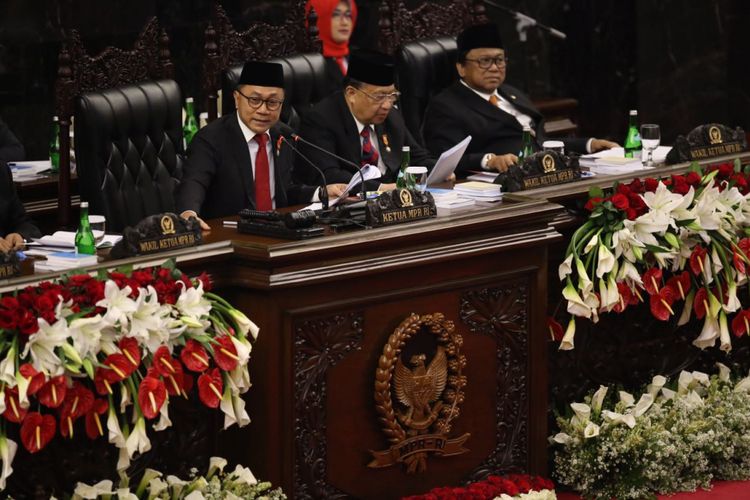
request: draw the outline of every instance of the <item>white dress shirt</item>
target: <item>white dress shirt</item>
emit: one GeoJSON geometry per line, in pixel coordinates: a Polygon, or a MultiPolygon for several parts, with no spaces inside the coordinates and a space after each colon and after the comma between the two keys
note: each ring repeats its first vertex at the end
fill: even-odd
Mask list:
{"type": "MultiPolygon", "coordinates": [[[[253,179],[255,182],[255,167],[256,157],[259,149],[259,145],[254,138],[257,134],[248,128],[239,117],[239,113],[237,113],[237,117],[239,125],[248,147],[251,160],[251,164],[253,179]]],[[[275,168],[272,139],[269,132],[267,130],[264,134],[267,136],[266,149],[269,165],[269,184],[273,208],[276,208],[275,193],[275,168]]]]}

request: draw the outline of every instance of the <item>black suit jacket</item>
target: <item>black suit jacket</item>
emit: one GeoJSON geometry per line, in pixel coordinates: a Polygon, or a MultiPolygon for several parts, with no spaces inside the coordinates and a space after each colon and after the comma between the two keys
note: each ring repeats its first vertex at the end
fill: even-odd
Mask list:
{"type": "MultiPolygon", "coordinates": [[[[222,117],[203,128],[195,136],[188,149],[188,159],[184,168],[183,177],[176,195],[177,211],[194,210],[203,218],[213,218],[237,214],[241,210],[245,208],[255,209],[255,190],[250,153],[239,125],[236,112],[222,117]]],[[[274,197],[277,208],[310,202],[317,187],[297,185],[292,182],[292,153],[287,147],[279,146],[279,131],[274,128],[271,132],[272,148],[274,156],[274,197]]]]}
{"type": "Polygon", "coordinates": [[[25,152],[23,146],[5,123],[0,119],[0,161],[9,162],[23,160],[25,159],[25,152]]]}
{"type": "MultiPolygon", "coordinates": [[[[337,92],[325,98],[304,115],[300,131],[300,136],[310,142],[336,154],[359,166],[361,161],[361,141],[355,120],[345,101],[343,92],[337,92]]],[[[409,132],[398,109],[393,107],[384,123],[374,126],[379,151],[387,168],[386,174],[378,180],[368,181],[366,190],[376,190],[380,183],[395,182],[400,167],[402,146],[410,146],[411,164],[432,168],[435,163],[429,152],[418,143],[409,132]]],[[[357,170],[354,166],[347,164],[305,145],[300,143],[301,152],[320,168],[324,172],[327,183],[348,183],[357,170]]],[[[308,183],[317,183],[319,174],[312,169],[301,157],[295,161],[295,177],[308,183]]]]}
{"type": "MultiPolygon", "coordinates": [[[[481,160],[486,153],[503,154],[511,153],[516,154],[521,150],[523,130],[516,118],[494,106],[458,81],[433,98],[426,111],[423,129],[423,133],[427,147],[434,153],[441,152],[453,146],[470,134],[472,139],[456,170],[457,177],[466,177],[470,170],[481,170],[481,160]]],[[[509,101],[519,110],[533,119],[535,128],[537,147],[545,140],[543,117],[527,96],[512,86],[502,85],[498,90],[499,94],[509,101]]],[[[587,139],[577,138],[563,139],[567,151],[585,152],[587,139]]]]}
{"type": "Polygon", "coordinates": [[[12,174],[4,161],[0,161],[0,237],[4,237],[11,233],[19,233],[25,238],[41,237],[41,233],[26,213],[23,205],[17,194],[12,178],[12,174]]]}
{"type": "Polygon", "coordinates": [[[325,96],[329,95],[339,91],[343,88],[344,75],[335,59],[331,57],[326,57],[325,60],[326,79],[325,96]]]}

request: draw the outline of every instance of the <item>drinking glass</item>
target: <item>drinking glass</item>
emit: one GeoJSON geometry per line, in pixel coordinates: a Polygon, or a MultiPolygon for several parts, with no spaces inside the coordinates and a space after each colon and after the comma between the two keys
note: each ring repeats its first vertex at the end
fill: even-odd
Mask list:
{"type": "Polygon", "coordinates": [[[409,166],[406,170],[406,174],[410,175],[414,182],[414,186],[419,192],[424,193],[426,189],[427,175],[428,171],[427,167],[421,166],[409,166]]]}
{"type": "Polygon", "coordinates": [[[652,167],[654,166],[653,157],[653,151],[660,145],[660,127],[656,124],[642,124],[640,130],[641,141],[644,152],[648,151],[648,156],[644,163],[645,166],[652,167]]]}
{"type": "Polygon", "coordinates": [[[105,216],[101,215],[89,215],[89,222],[90,226],[95,238],[96,243],[100,243],[103,239],[105,234],[106,224],[106,220],[105,216]]]}

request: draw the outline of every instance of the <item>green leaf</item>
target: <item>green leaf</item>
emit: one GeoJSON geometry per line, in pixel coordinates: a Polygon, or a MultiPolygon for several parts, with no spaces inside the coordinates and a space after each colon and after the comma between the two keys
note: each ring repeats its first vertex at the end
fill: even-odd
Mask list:
{"type": "Polygon", "coordinates": [[[645,244],[645,248],[652,253],[668,253],[671,251],[670,250],[659,246],[647,244],[645,244]]]}
{"type": "Polygon", "coordinates": [[[604,197],[604,192],[602,188],[598,186],[594,186],[594,187],[589,188],[588,194],[589,198],[593,198],[597,197],[602,198],[604,197]]]}
{"type": "Polygon", "coordinates": [[[739,158],[735,158],[734,163],[734,171],[735,173],[739,173],[742,169],[742,165],[740,160],[739,158]]]}
{"type": "Polygon", "coordinates": [[[675,220],[676,225],[679,227],[685,227],[689,225],[695,221],[697,219],[686,219],[682,220],[675,220]]]}
{"type": "Polygon", "coordinates": [[[108,270],[103,268],[98,270],[97,271],[97,277],[96,275],[97,280],[102,281],[106,281],[108,278],[108,270]]]}
{"type": "Polygon", "coordinates": [[[161,268],[172,270],[176,269],[176,259],[174,258],[169,258],[171,259],[167,259],[163,264],[162,262],[161,268]]]}
{"type": "Polygon", "coordinates": [[[132,273],[134,268],[132,264],[128,264],[130,265],[122,265],[117,267],[114,271],[125,275],[129,277],[132,273]]]}
{"type": "Polygon", "coordinates": [[[695,172],[699,174],[702,174],[702,169],[700,165],[697,161],[693,161],[690,165],[688,172],[695,172]]]}

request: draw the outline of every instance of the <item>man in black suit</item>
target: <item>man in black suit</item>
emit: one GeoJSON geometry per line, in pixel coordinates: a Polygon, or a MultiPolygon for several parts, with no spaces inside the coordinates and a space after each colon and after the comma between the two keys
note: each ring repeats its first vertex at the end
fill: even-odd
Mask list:
{"type": "Polygon", "coordinates": [[[15,161],[24,160],[25,156],[24,147],[5,123],[0,119],[0,161],[10,162],[15,161]]]}
{"type": "Polygon", "coordinates": [[[24,248],[24,238],[40,237],[41,233],[28,216],[18,196],[14,186],[11,172],[7,165],[4,161],[0,161],[0,252],[6,253],[11,250],[24,248]]]}
{"type": "MultiPolygon", "coordinates": [[[[224,116],[200,130],[193,139],[188,150],[188,157],[182,180],[176,194],[176,204],[183,217],[197,216],[204,230],[211,229],[202,219],[234,215],[244,208],[266,211],[290,205],[319,201],[318,187],[292,183],[293,152],[280,141],[280,130],[276,128],[284,98],[283,81],[283,68],[279,63],[249,62],[244,65],[234,96],[237,112],[224,116]]],[[[329,185],[326,190],[330,197],[339,196],[345,186],[329,185]]]]}
{"type": "MultiPolygon", "coordinates": [[[[403,146],[410,146],[411,165],[432,167],[436,163],[427,150],[418,144],[406,127],[399,111],[394,105],[399,96],[394,85],[394,69],[392,57],[372,52],[355,52],[350,56],[348,72],[343,91],[335,93],[322,100],[304,115],[300,131],[301,137],[318,146],[348,160],[359,167],[369,163],[378,167],[382,177],[378,180],[367,181],[366,189],[371,191],[393,189],[399,170],[403,146]]],[[[357,171],[355,167],[302,144],[303,154],[322,169],[328,182],[348,183],[357,171]]],[[[295,165],[295,178],[309,182],[317,175],[306,162],[298,159],[295,165]]]]}
{"type": "MultiPolygon", "coordinates": [[[[460,80],[436,96],[430,103],[426,111],[423,129],[426,144],[432,152],[444,151],[469,135],[473,138],[456,170],[457,177],[465,177],[473,170],[492,170],[503,172],[519,161],[516,154],[521,150],[523,127],[530,126],[537,150],[544,139],[544,119],[527,96],[512,86],[505,84],[507,60],[497,26],[493,24],[470,26],[457,37],[458,61],[456,65],[460,80]]],[[[618,146],[613,142],[592,138],[563,138],[566,150],[582,153],[593,152],[618,146]]]]}

